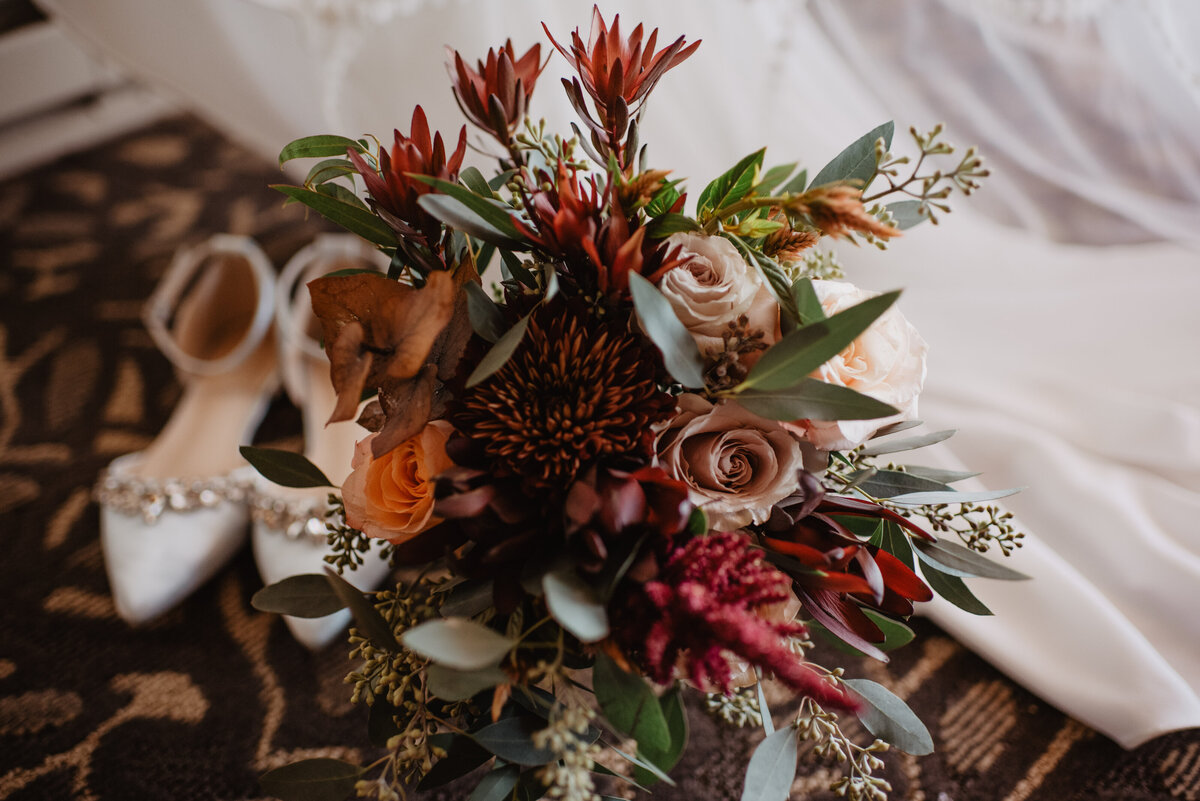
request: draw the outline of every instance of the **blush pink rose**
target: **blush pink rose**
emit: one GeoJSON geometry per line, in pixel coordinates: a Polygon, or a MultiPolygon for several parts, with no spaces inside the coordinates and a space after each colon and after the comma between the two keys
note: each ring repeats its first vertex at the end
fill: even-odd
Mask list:
{"type": "Polygon", "coordinates": [[[378,435],[373,434],[357,444],[352,464],[353,471],[343,483],[342,491],[347,523],[370,537],[386,539],[396,545],[441,522],[433,516],[434,496],[433,478],[454,464],[445,453],[445,445],[453,429],[446,421],[436,420],[429,423],[418,433],[378,458],[372,458],[371,442],[378,435]]]}
{"type": "Polygon", "coordinates": [[[680,395],[677,415],[660,434],[657,444],[657,459],[665,470],[688,487],[691,500],[707,512],[711,529],[731,531],[752,523],[764,523],[773,505],[797,491],[803,463],[800,443],[781,423],[758,417],[731,400],[715,405],[695,394],[680,395]]]}
{"type": "MultiPolygon", "coordinates": [[[[896,416],[867,420],[827,421],[804,420],[786,425],[798,435],[822,451],[851,449],[863,443],[882,427],[897,422],[916,418],[918,398],[926,376],[927,343],[897,308],[893,305],[847,348],[820,367],[812,376],[828,383],[847,387],[891,405],[900,410],[896,416]]],[[[813,280],[813,285],[826,316],[830,316],[879,294],[863,290],[847,282],[813,280]]]]}
{"type": "Polygon", "coordinates": [[[662,248],[683,262],[664,273],[657,286],[671,304],[677,316],[695,339],[702,353],[710,355],[723,349],[722,332],[734,321],[744,314],[748,317],[750,329],[764,332],[764,344],[770,345],[779,339],[779,307],[756,268],[749,264],[727,239],[695,233],[677,233],[666,239],[662,248]]]}

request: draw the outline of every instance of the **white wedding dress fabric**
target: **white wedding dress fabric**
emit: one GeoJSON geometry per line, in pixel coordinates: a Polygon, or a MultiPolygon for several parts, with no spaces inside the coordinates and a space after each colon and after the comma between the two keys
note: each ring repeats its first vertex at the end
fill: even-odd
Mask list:
{"type": "MultiPolygon", "coordinates": [[[[1034,577],[1030,582],[971,581],[971,586],[996,615],[976,618],[938,600],[927,612],[939,625],[1038,695],[1129,748],[1174,729],[1200,726],[1200,407],[1200,312],[1200,71],[1200,4],[1162,0],[854,0],[602,2],[602,11],[705,42],[694,57],[666,77],[649,105],[643,128],[652,163],[689,178],[693,192],[743,154],[767,144],[769,164],[795,160],[815,170],[845,145],[886,119],[897,120],[896,151],[906,150],[904,129],[946,121],[951,142],[981,145],[996,172],[976,197],[953,199],[954,214],[911,230],[885,253],[842,248],[849,279],[869,289],[907,288],[900,306],[932,346],[921,412],[929,426],[961,430],[948,444],[915,452],[910,461],[971,467],[986,487],[1026,486],[1006,503],[1029,536],[1008,563],[1034,577]]],[[[134,74],[173,94],[227,134],[270,159],[293,137],[325,132],[356,136],[407,128],[413,104],[422,103],[435,127],[455,134],[461,122],[443,68],[444,43],[473,58],[511,37],[519,51],[543,38],[538,21],[557,35],[589,24],[591,3],[580,0],[209,0],[181,5],[142,0],[40,0],[66,27],[134,74]]],[[[557,81],[566,65],[556,56],[539,83],[532,111],[563,131],[571,112],[557,81]]]]}

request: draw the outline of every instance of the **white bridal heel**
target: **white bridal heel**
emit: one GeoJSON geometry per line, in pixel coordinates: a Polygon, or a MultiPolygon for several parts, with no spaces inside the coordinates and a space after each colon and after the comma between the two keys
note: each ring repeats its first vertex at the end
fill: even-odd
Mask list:
{"type": "Polygon", "coordinates": [[[211,577],[245,541],[248,515],[244,500],[251,470],[238,454],[238,446],[249,442],[277,386],[275,347],[271,336],[274,272],[265,255],[250,238],[219,234],[197,246],[179,252],[145,307],[144,322],[156,344],[177,368],[186,390],[166,426],[146,450],[117,458],[100,474],[95,493],[100,506],[101,538],[107,572],[117,612],[130,624],[142,624],[166,612],[211,577]]]}
{"type": "MultiPolygon", "coordinates": [[[[320,333],[312,310],[306,282],[339,269],[378,269],[383,266],[380,254],[356,236],[341,234],[321,234],[287,263],[277,283],[275,304],[276,328],[280,342],[280,366],[285,388],[293,402],[302,410],[306,456],[337,486],[349,474],[356,441],[364,433],[351,421],[325,425],[335,406],[336,396],[330,383],[328,362],[316,337],[320,333]]],[[[296,574],[322,573],[327,565],[324,558],[329,552],[325,522],[328,488],[292,489],[277,486],[256,475],[251,511],[254,522],[252,544],[262,581],[269,585],[296,574]]],[[[314,651],[328,644],[344,630],[351,619],[348,609],[322,618],[283,617],[296,639],[314,651]]],[[[374,589],[388,573],[387,563],[368,554],[364,564],[342,576],[364,591],[374,589]]]]}

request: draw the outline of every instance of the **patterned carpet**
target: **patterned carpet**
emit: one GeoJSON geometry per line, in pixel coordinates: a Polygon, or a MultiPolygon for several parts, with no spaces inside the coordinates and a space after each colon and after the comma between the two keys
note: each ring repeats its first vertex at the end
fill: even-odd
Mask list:
{"type": "MultiPolygon", "coordinates": [[[[5,548],[0,571],[0,799],[241,799],[261,797],[255,777],[266,769],[307,756],[369,757],[363,711],[348,702],[346,649],[341,644],[312,655],[293,641],[280,620],[252,610],[249,596],[261,585],[248,550],[179,608],[146,629],[131,630],[115,616],[104,573],[90,486],[98,470],[115,456],[144,447],[167,419],[180,391],[172,371],[140,326],[139,309],[178,246],[224,231],[254,235],[278,266],[321,228],[265,186],[280,174],[190,117],[182,117],[0,184],[0,500],[5,548]]],[[[1200,799],[1200,730],[1169,735],[1129,753],[1025,692],[929,624],[921,623],[919,643],[897,653],[891,666],[850,664],[850,673],[881,681],[908,700],[933,731],[938,753],[919,760],[895,752],[887,756],[893,799],[940,801],[1011,801],[1200,799]]],[[[692,700],[693,745],[674,773],[678,786],[657,791],[655,798],[702,801],[740,798],[742,769],[757,738],[750,732],[719,729],[692,700]]],[[[299,415],[283,400],[277,400],[257,438],[262,445],[299,448],[299,415]]],[[[816,768],[796,781],[793,798],[826,798],[831,769],[816,768]]],[[[468,791],[452,785],[432,798],[463,799],[468,791]]]]}

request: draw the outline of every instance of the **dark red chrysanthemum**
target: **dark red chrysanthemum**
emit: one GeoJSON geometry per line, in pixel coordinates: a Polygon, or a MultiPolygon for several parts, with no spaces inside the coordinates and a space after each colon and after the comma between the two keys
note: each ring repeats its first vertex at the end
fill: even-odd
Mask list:
{"type": "Polygon", "coordinates": [[[616,636],[658,684],[673,680],[677,666],[683,665],[692,681],[699,687],[713,687],[729,693],[732,676],[729,659],[734,656],[771,673],[797,691],[814,698],[822,706],[851,710],[855,705],[845,692],[825,680],[787,646],[787,637],[803,633],[804,626],[788,620],[769,620],[765,614],[770,606],[787,601],[791,579],[765,561],[761,551],[752,547],[747,537],[736,533],[718,533],[694,538],[673,553],[658,578],[641,586],[637,599],[623,609],[625,619],[616,628],[616,636]]]}
{"type": "Polygon", "coordinates": [[[393,147],[389,154],[386,148],[380,147],[378,171],[351,148],[348,155],[363,179],[375,209],[404,236],[419,233],[430,247],[440,238],[441,224],[417,204],[421,196],[435,190],[431,186],[410,176],[410,174],[430,176],[451,182],[456,181],[466,151],[466,126],[462,126],[455,151],[448,156],[440,133],[431,134],[426,116],[419,105],[414,109],[409,137],[395,130],[393,147]]]}
{"type": "Polygon", "coordinates": [[[452,423],[465,435],[483,444],[496,476],[519,476],[528,489],[565,489],[585,467],[595,464],[647,463],[652,453],[653,425],[670,417],[675,406],[673,398],[658,389],[655,379],[656,355],[622,323],[600,319],[567,303],[559,301],[539,306],[529,319],[527,331],[516,351],[498,371],[473,388],[465,389],[452,423]]]}
{"type": "Polygon", "coordinates": [[[447,50],[453,56],[452,64],[448,64],[454,95],[464,115],[480,128],[492,134],[503,143],[507,144],[513,130],[524,117],[537,79],[545,65],[540,62],[540,44],[536,44],[518,58],[510,39],[501,47],[494,50],[489,48],[486,59],[477,61],[477,68],[472,70],[457,51],[447,50]]]}

